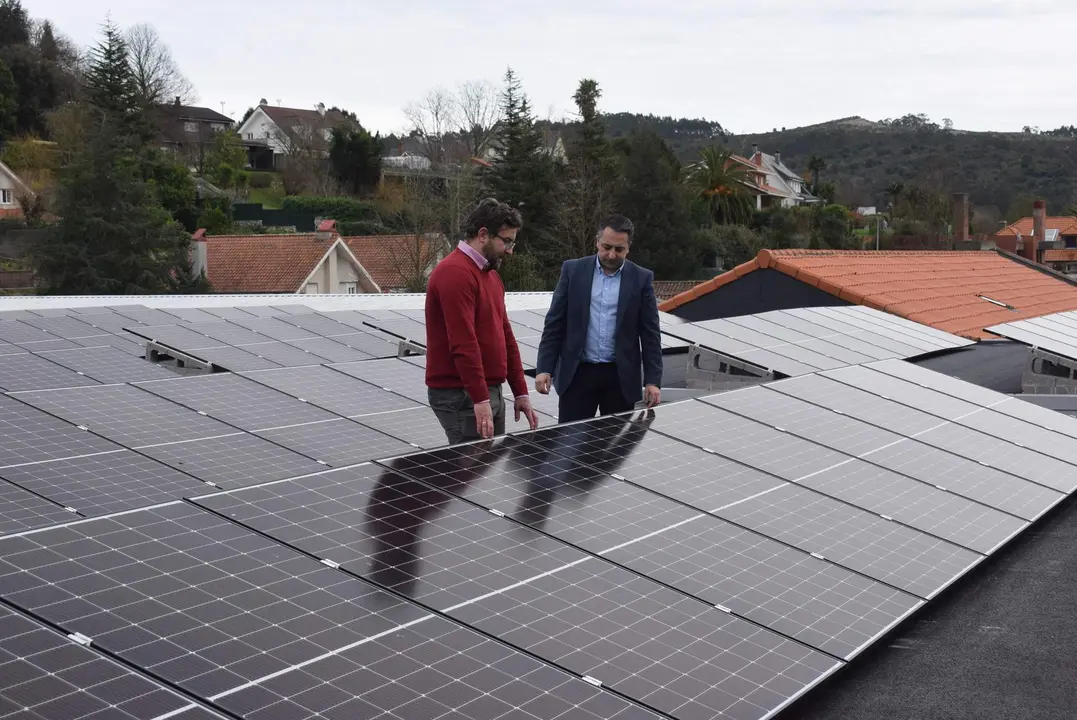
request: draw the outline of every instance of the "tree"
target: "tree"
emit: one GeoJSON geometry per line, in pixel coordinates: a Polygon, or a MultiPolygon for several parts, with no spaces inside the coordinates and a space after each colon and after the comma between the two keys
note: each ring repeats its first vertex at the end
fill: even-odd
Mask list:
{"type": "Polygon", "coordinates": [[[136,87],[137,98],[144,107],[171,102],[179,99],[180,104],[185,105],[191,104],[196,98],[193,84],[180,72],[168,46],[162,41],[154,26],[146,24],[138,24],[128,29],[125,35],[131,74],[136,87]]]}
{"type": "Polygon", "coordinates": [[[0,145],[14,135],[17,123],[18,112],[17,87],[13,75],[4,61],[0,58],[0,145]]]}
{"type": "Polygon", "coordinates": [[[248,107],[238,124],[237,127],[242,126],[250,117],[254,113],[255,109],[254,107],[248,107]]]}
{"type": "Polygon", "coordinates": [[[103,29],[103,39],[90,50],[86,81],[87,87],[87,98],[92,105],[104,112],[108,120],[119,126],[133,129],[136,117],[141,109],[138,87],[132,72],[126,42],[115,25],[108,20],[103,29]]]}
{"type": "Polygon", "coordinates": [[[423,155],[434,165],[441,165],[447,160],[447,138],[453,128],[454,118],[454,101],[450,93],[442,87],[436,87],[428,92],[420,101],[411,103],[403,111],[410,123],[413,135],[420,143],[423,155]]]}
{"type": "Polygon", "coordinates": [[[364,195],[372,193],[377,188],[381,175],[381,150],[382,142],[380,134],[372,135],[360,125],[356,128],[338,127],[332,130],[329,146],[329,158],[333,173],[339,183],[354,195],[364,195]]]}
{"type": "MultiPolygon", "coordinates": [[[[501,96],[502,120],[496,137],[492,143],[495,157],[483,175],[483,182],[489,194],[521,211],[525,225],[518,234],[514,255],[533,254],[538,261],[528,269],[539,273],[537,281],[544,286],[552,283],[563,258],[558,254],[554,234],[554,206],[558,172],[556,161],[543,150],[543,137],[535,122],[527,96],[522,91],[520,83],[511,68],[505,74],[505,85],[501,96]]],[[[524,289],[513,284],[512,274],[503,274],[508,289],[524,289]]],[[[513,263],[518,269],[530,262],[515,258],[513,263]]]]}
{"type": "Polygon", "coordinates": [[[597,224],[608,211],[615,178],[614,160],[597,107],[601,92],[596,81],[584,78],[573,97],[578,109],[579,124],[568,149],[569,162],[560,187],[557,204],[557,234],[562,257],[581,257],[593,251],[597,224]]]}
{"type": "Polygon", "coordinates": [[[59,225],[34,246],[31,252],[31,262],[45,292],[52,294],[151,294],[175,291],[189,271],[189,235],[156,200],[152,186],[142,178],[135,143],[106,116],[96,133],[70,165],[62,170],[58,200],[59,225]]]}
{"type": "Polygon", "coordinates": [[[20,0],[0,0],[0,47],[29,44],[31,39],[31,25],[29,15],[23,7],[20,0]]]}
{"type": "Polygon", "coordinates": [[[302,119],[274,134],[274,138],[282,149],[283,165],[281,176],[286,195],[294,195],[308,193],[320,196],[336,194],[337,184],[330,171],[330,165],[327,158],[329,144],[327,129],[308,120],[302,119]]]}
{"type": "Polygon", "coordinates": [[[247,153],[238,136],[234,132],[220,131],[214,138],[213,144],[206,154],[204,165],[204,173],[214,184],[223,189],[234,189],[242,187],[246,181],[245,167],[247,162],[247,153]]]}
{"type": "Polygon", "coordinates": [[[681,165],[673,151],[653,129],[633,131],[629,136],[616,142],[615,147],[620,180],[615,187],[611,205],[612,209],[629,217],[636,227],[631,252],[634,260],[654,271],[659,280],[694,279],[711,244],[693,221],[689,195],[680,182],[681,165]]]}
{"type": "Polygon", "coordinates": [[[732,153],[718,145],[712,145],[704,149],[696,166],[690,170],[686,178],[686,183],[695,196],[701,200],[709,209],[712,220],[719,224],[743,224],[750,218],[753,202],[747,188],[750,183],[746,170],[732,158],[732,153]]]}
{"type": "Polygon", "coordinates": [[[755,232],[747,227],[736,225],[718,225],[711,229],[717,254],[722,259],[722,266],[725,270],[729,270],[738,265],[753,259],[764,246],[763,239],[755,232]]]}
{"type": "Polygon", "coordinates": [[[501,108],[498,98],[498,89],[489,81],[470,81],[461,84],[456,93],[455,123],[459,134],[465,145],[468,153],[471,157],[483,157],[493,137],[497,125],[501,117],[501,108]]]}
{"type": "Polygon", "coordinates": [[[824,159],[817,155],[814,154],[810,156],[807,166],[812,175],[812,185],[813,193],[819,186],[819,178],[820,172],[826,168],[826,163],[824,159]]]}

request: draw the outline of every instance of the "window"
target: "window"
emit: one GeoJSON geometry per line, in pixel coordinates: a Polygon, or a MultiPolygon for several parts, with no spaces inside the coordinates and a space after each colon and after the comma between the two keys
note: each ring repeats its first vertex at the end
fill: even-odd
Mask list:
{"type": "Polygon", "coordinates": [[[246,137],[247,137],[248,140],[253,140],[254,138],[254,134],[252,133],[247,133],[246,137]]]}
{"type": "Polygon", "coordinates": [[[184,123],[184,128],[185,132],[189,133],[193,133],[197,132],[197,124],[194,122],[188,121],[184,123]]]}
{"type": "Polygon", "coordinates": [[[340,292],[344,294],[358,294],[358,284],[355,280],[351,282],[340,282],[340,292]]]}
{"type": "Polygon", "coordinates": [[[222,123],[215,123],[211,125],[213,132],[220,132],[226,130],[226,125],[222,123]]]}
{"type": "Polygon", "coordinates": [[[0,189],[0,204],[12,204],[12,191],[9,189],[0,189]]]}
{"type": "Polygon", "coordinates": [[[307,284],[306,289],[306,294],[318,294],[318,283],[312,282],[307,284]]]}

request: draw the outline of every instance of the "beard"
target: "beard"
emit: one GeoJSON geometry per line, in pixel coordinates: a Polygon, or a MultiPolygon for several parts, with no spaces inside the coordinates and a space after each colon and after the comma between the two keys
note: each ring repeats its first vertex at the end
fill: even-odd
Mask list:
{"type": "Polygon", "coordinates": [[[621,259],[607,260],[600,257],[599,261],[602,268],[614,272],[623,266],[625,259],[621,259]]]}
{"type": "Polygon", "coordinates": [[[492,270],[499,270],[502,264],[504,258],[504,254],[499,254],[496,248],[495,241],[491,238],[483,247],[482,253],[484,257],[489,263],[487,269],[492,270]]]}

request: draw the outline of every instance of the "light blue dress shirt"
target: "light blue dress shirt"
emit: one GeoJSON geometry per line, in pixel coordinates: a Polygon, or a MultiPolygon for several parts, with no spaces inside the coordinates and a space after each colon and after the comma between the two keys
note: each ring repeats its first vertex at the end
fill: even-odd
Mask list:
{"type": "Polygon", "coordinates": [[[591,290],[589,320],[584,351],[584,362],[605,363],[615,361],[615,340],[617,312],[623,265],[612,275],[606,274],[603,270],[597,256],[591,290]]]}

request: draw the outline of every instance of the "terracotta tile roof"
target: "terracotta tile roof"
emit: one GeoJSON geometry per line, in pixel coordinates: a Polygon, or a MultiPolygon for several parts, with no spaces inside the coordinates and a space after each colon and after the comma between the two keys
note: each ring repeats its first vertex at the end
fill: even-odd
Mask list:
{"type": "Polygon", "coordinates": [[[668,312],[759,268],[772,268],[854,304],[862,304],[965,337],[976,339],[994,337],[983,330],[995,324],[1077,309],[1077,286],[1047,272],[1042,272],[992,251],[877,251],[769,250],[763,249],[756,258],[672,298],[660,305],[660,310],[668,312]],[[983,300],[982,295],[1011,306],[1014,310],[983,300]]]}
{"type": "Polygon", "coordinates": [[[236,293],[294,293],[315,268],[333,244],[333,240],[316,239],[315,233],[290,235],[206,236],[206,256],[207,276],[215,292],[236,293]]]}
{"type": "Polygon", "coordinates": [[[657,300],[661,302],[675,296],[692,288],[699,284],[695,281],[659,281],[655,280],[653,285],[657,300]]]}
{"type": "Polygon", "coordinates": [[[386,235],[382,236],[355,236],[341,238],[359,262],[367,271],[383,292],[394,290],[406,289],[410,281],[420,270],[424,275],[431,269],[436,259],[438,247],[436,243],[415,236],[405,235],[386,235]]]}
{"type": "Polygon", "coordinates": [[[1050,249],[1043,251],[1043,262],[1077,262],[1077,249],[1050,249]]]}
{"type": "MultiPolygon", "coordinates": [[[[1077,235],[1077,217],[1069,216],[1046,216],[1044,226],[1045,230],[1058,229],[1061,235],[1077,235]]],[[[1023,236],[1031,236],[1033,232],[1033,217],[1026,217],[997,231],[996,235],[1015,235],[1019,233],[1023,236]]]]}

